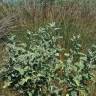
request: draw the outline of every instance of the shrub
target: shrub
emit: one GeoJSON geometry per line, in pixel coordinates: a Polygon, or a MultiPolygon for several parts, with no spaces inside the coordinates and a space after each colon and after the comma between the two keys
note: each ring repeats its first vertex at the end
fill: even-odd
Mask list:
{"type": "Polygon", "coordinates": [[[9,54],[9,61],[7,65],[5,66],[6,70],[1,74],[3,74],[3,78],[5,82],[4,88],[9,87],[11,87],[16,90],[24,96],[65,96],[63,95],[70,96],[77,96],[81,94],[85,96],[87,96],[89,91],[88,86],[88,82],[93,82],[94,77],[92,73],[92,68],[96,68],[95,64],[96,58],[96,47],[95,45],[89,50],[87,54],[83,53],[82,51],[82,47],[79,40],[80,36],[74,36],[71,40],[71,47],[68,53],[64,53],[64,62],[62,61],[58,58],[60,54],[58,53],[62,52],[63,48],[57,47],[58,39],[59,41],[62,37],[58,35],[59,30],[60,29],[55,26],[55,23],[51,23],[42,28],[38,28],[40,29],[38,31],[34,33],[34,32],[27,31],[26,36],[26,42],[16,41],[16,36],[12,35],[9,39],[9,43],[7,45],[7,50],[9,54]]]}
{"type": "Polygon", "coordinates": [[[57,55],[58,55],[60,50],[56,46],[56,42],[58,38],[53,35],[58,28],[55,28],[55,23],[51,23],[53,24],[50,24],[44,28],[40,28],[38,32],[37,33],[33,33],[29,31],[27,32],[26,41],[25,43],[20,42],[16,42],[15,37],[14,35],[9,38],[8,48],[9,56],[9,64],[6,65],[6,74],[5,78],[7,82],[5,82],[4,88],[6,88],[8,86],[12,87],[17,90],[21,93],[25,95],[26,96],[38,96],[41,94],[46,95],[47,92],[51,90],[50,88],[51,88],[50,82],[54,76],[53,72],[54,70],[55,64],[58,63],[59,65],[59,60],[57,59],[57,55]]]}

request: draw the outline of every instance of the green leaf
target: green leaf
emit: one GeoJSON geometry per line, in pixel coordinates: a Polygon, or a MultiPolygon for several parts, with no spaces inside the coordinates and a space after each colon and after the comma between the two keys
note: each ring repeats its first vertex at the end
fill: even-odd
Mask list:
{"type": "Polygon", "coordinates": [[[77,92],[75,91],[71,91],[71,96],[77,96],[77,92]]]}
{"type": "Polygon", "coordinates": [[[85,64],[84,66],[84,61],[80,60],[80,61],[75,63],[75,67],[76,65],[78,69],[78,72],[82,71],[83,68],[84,70],[85,64]]]}
{"type": "Polygon", "coordinates": [[[5,80],[3,88],[5,88],[9,87],[12,82],[6,81],[5,80]]]}
{"type": "Polygon", "coordinates": [[[14,67],[15,70],[19,71],[22,76],[24,73],[24,69],[22,69],[19,67],[14,67]]]}
{"type": "Polygon", "coordinates": [[[24,85],[24,83],[26,83],[30,78],[31,80],[31,77],[27,77],[22,79],[21,80],[19,83],[20,85],[24,85]]]}
{"type": "Polygon", "coordinates": [[[82,80],[82,76],[80,75],[76,75],[78,76],[75,76],[73,80],[74,80],[77,86],[80,86],[80,81],[82,80]]]}
{"type": "Polygon", "coordinates": [[[28,91],[27,94],[28,92],[28,96],[32,96],[32,93],[28,91]]]}

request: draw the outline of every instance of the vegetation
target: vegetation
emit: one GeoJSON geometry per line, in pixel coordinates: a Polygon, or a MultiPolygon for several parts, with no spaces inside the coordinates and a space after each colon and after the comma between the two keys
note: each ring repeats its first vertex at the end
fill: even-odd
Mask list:
{"type": "MultiPolygon", "coordinates": [[[[58,23],[61,28],[62,26],[62,30],[61,34],[63,35],[64,39],[64,46],[68,47],[69,46],[65,46],[69,43],[69,40],[72,36],[73,32],[75,34],[81,34],[81,37],[83,44],[84,42],[83,46],[85,47],[89,47],[94,41],[94,44],[96,39],[95,36],[95,27],[96,21],[95,19],[96,15],[95,11],[96,11],[95,5],[96,6],[95,0],[90,0],[92,1],[87,0],[58,0],[59,1],[57,3],[57,0],[28,0],[23,0],[22,5],[21,3],[15,6],[11,6],[13,5],[9,3],[8,4],[4,3],[0,3],[0,19],[2,19],[4,17],[12,15],[16,15],[17,17],[14,29],[11,30],[11,31],[16,33],[19,32],[26,32],[27,29],[34,31],[35,31],[41,26],[43,26],[48,23],[53,21],[54,22],[58,23]],[[60,4],[59,2],[60,1],[60,4]]],[[[21,34],[20,38],[22,36],[21,34]]]]}
{"type": "Polygon", "coordinates": [[[71,45],[70,49],[66,54],[65,49],[62,49],[58,41],[59,39],[59,41],[63,38],[59,35],[58,35],[60,28],[56,27],[55,24],[56,23],[52,23],[47,25],[43,28],[39,28],[39,29],[36,33],[28,31],[27,30],[26,37],[26,42],[21,42],[16,40],[16,36],[12,35],[9,39],[9,43],[7,45],[7,50],[9,54],[9,61],[7,65],[6,64],[5,69],[7,69],[2,72],[2,78],[5,82],[3,88],[10,87],[14,87],[12,88],[18,91],[18,92],[24,96],[79,96],[88,96],[90,93],[90,89],[88,89],[88,84],[95,84],[95,77],[92,71],[96,69],[96,45],[92,45],[92,49],[88,50],[88,53],[82,53],[82,47],[80,43],[80,36],[74,36],[71,40],[71,45]],[[64,54],[64,61],[60,60],[59,56],[62,51],[65,51],[64,54]]]}
{"type": "Polygon", "coordinates": [[[15,92],[17,96],[45,96],[96,96],[96,39],[96,0],[0,0],[0,95],[4,94],[6,96],[15,96],[15,92]],[[48,23],[52,21],[54,23],[48,23]],[[7,40],[7,35],[9,35],[7,40]],[[4,63],[4,67],[2,66],[4,63]]]}

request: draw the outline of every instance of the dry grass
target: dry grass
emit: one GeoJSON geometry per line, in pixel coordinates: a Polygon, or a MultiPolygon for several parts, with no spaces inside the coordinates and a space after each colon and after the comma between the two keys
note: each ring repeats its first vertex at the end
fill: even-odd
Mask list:
{"type": "Polygon", "coordinates": [[[90,23],[92,24],[96,18],[96,14],[95,12],[96,10],[93,5],[93,8],[89,7],[90,4],[85,4],[85,6],[83,6],[76,2],[77,3],[73,2],[65,2],[65,4],[63,5],[59,5],[51,4],[53,5],[47,4],[44,5],[44,4],[40,6],[40,4],[38,7],[38,4],[30,3],[24,4],[20,6],[16,6],[14,7],[7,5],[1,5],[0,9],[1,11],[0,17],[1,17],[11,14],[18,14],[19,16],[18,24],[22,24],[22,26],[28,26],[30,25],[31,27],[31,23],[33,26],[34,24],[38,25],[43,22],[44,23],[52,21],[56,21],[60,23],[71,19],[70,23],[71,22],[82,24],[90,23]]]}
{"type": "MultiPolygon", "coordinates": [[[[94,42],[96,39],[95,40],[96,34],[96,29],[95,31],[96,25],[96,11],[95,4],[93,7],[90,3],[86,3],[83,5],[78,2],[74,2],[75,1],[73,0],[73,2],[65,2],[63,5],[50,4],[46,4],[46,3],[42,5],[30,2],[25,3],[19,6],[15,6],[3,5],[1,3],[0,12],[0,17],[2,18],[11,14],[16,14],[18,16],[17,23],[15,23],[15,25],[16,27],[12,30],[16,32],[19,31],[19,32],[23,30],[23,31],[29,29],[33,31],[37,29],[38,27],[43,25],[49,22],[55,21],[57,23],[61,26],[62,26],[63,31],[62,34],[63,34],[65,39],[67,38],[69,39],[71,35],[70,34],[76,33],[76,34],[80,33],[82,37],[83,40],[83,43],[87,43],[85,42],[84,41],[88,41],[88,42],[90,46],[90,41],[91,43],[94,42]]],[[[94,3],[93,1],[92,5],[94,3]]],[[[28,0],[30,1],[32,0],[28,0]]],[[[68,41],[67,39],[66,41],[68,41]]]]}
{"type": "Polygon", "coordinates": [[[10,32],[10,29],[11,31],[13,27],[14,29],[14,25],[16,18],[16,16],[14,15],[9,15],[11,16],[4,17],[4,18],[0,20],[0,38],[1,38],[9,32],[10,32]]]}

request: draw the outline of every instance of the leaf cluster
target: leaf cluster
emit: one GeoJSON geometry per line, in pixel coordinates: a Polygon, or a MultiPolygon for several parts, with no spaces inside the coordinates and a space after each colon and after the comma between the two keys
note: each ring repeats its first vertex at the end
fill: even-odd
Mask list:
{"type": "Polygon", "coordinates": [[[24,96],[72,96],[77,96],[81,94],[85,96],[87,96],[89,91],[88,90],[88,82],[93,81],[95,82],[94,77],[93,71],[96,67],[96,48],[95,44],[91,49],[90,48],[86,54],[82,52],[82,47],[79,40],[80,36],[74,36],[71,40],[71,47],[69,51],[70,52],[64,53],[64,61],[62,61],[58,58],[63,49],[59,47],[57,47],[58,40],[62,39],[61,38],[58,34],[60,28],[57,28],[55,23],[53,22],[38,30],[37,32],[31,32],[27,29],[26,38],[26,42],[17,41],[15,36],[13,35],[9,37],[7,46],[7,50],[9,54],[9,61],[7,65],[5,66],[6,70],[1,74],[6,73],[3,75],[3,79],[5,82],[4,88],[9,87],[11,87],[16,90],[24,96]]]}

